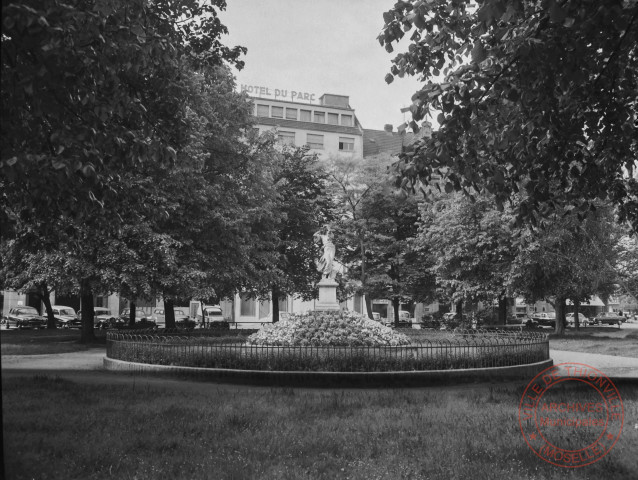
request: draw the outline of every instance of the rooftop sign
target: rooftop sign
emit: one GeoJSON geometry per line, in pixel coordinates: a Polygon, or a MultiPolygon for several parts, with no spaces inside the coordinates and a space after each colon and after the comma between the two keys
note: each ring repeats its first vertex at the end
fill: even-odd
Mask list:
{"type": "Polygon", "coordinates": [[[254,85],[249,85],[241,84],[241,92],[246,92],[249,94],[262,97],[272,97],[273,99],[280,100],[297,101],[314,102],[316,95],[305,92],[297,91],[293,90],[273,89],[266,87],[254,85]]]}

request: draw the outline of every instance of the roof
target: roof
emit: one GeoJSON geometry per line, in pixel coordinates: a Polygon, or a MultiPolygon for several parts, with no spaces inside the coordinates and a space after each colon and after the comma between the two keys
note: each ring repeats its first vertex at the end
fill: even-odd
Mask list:
{"type": "Polygon", "coordinates": [[[280,118],[275,118],[258,116],[256,119],[256,124],[275,126],[283,128],[292,128],[313,131],[319,131],[361,136],[362,132],[360,128],[356,127],[349,127],[345,126],[293,120],[289,120],[280,118]]]}
{"type": "Polygon", "coordinates": [[[404,146],[410,144],[413,140],[415,135],[410,132],[405,132],[401,134],[397,132],[389,132],[385,130],[379,130],[363,129],[363,157],[384,153],[397,154],[401,152],[404,146]]]}

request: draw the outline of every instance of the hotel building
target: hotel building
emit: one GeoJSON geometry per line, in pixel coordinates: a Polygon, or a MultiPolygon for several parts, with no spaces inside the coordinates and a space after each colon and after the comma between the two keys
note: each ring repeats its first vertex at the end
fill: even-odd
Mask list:
{"type": "MultiPolygon", "coordinates": [[[[349,97],[344,95],[326,94],[320,96],[317,103],[308,103],[315,97],[298,91],[288,96],[288,91],[275,90],[276,95],[272,97],[251,97],[254,105],[254,113],[259,134],[275,129],[280,142],[296,146],[308,145],[311,151],[323,159],[333,156],[341,156],[363,159],[363,129],[349,103],[349,97]],[[292,98],[302,98],[302,102],[293,101],[292,98]]],[[[242,86],[242,89],[250,94],[254,90],[260,92],[271,93],[270,89],[242,86]]]]}

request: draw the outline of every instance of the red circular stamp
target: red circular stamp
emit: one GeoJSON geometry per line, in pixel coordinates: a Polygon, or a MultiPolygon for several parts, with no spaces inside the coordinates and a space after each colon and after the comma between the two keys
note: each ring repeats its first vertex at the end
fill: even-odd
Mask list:
{"type": "Polygon", "coordinates": [[[519,422],[522,434],[527,444],[538,457],[556,466],[574,468],[589,465],[599,460],[607,454],[618,440],[622,431],[624,416],[624,408],[619,391],[610,379],[599,370],[586,364],[574,363],[562,363],[551,367],[538,374],[528,385],[524,392],[519,405],[519,422]]]}

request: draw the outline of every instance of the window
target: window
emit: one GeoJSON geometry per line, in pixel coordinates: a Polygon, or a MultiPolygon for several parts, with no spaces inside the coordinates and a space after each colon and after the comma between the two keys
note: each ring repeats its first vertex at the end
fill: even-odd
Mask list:
{"type": "Polygon", "coordinates": [[[291,108],[286,108],[286,119],[293,120],[297,120],[297,109],[291,108]]]}
{"type": "Polygon", "coordinates": [[[341,125],[344,126],[351,126],[353,125],[352,120],[352,116],[350,115],[341,115],[341,125]]]}
{"type": "Polygon", "coordinates": [[[311,111],[309,110],[300,110],[300,120],[310,122],[311,120],[311,111]]]}
{"type": "Polygon", "coordinates": [[[270,309],[270,301],[261,301],[259,305],[259,318],[260,320],[265,318],[269,316],[271,312],[270,309]]]}
{"type": "Polygon", "coordinates": [[[353,138],[343,137],[339,137],[339,150],[342,151],[354,151],[354,140],[353,138]]]}
{"type": "Polygon", "coordinates": [[[269,107],[270,106],[266,105],[257,104],[257,116],[266,117],[270,116],[269,115],[269,107]]]}
{"type": "Polygon", "coordinates": [[[240,300],[240,316],[247,316],[254,317],[256,314],[256,303],[254,299],[242,297],[241,295],[240,300]]]}
{"type": "Polygon", "coordinates": [[[283,118],[284,111],[283,107],[277,107],[273,106],[271,116],[274,118],[283,118]]]}
{"type": "Polygon", "coordinates": [[[325,112],[319,112],[315,111],[314,114],[314,122],[319,123],[325,123],[325,112]]]}
{"type": "Polygon", "coordinates": [[[279,312],[281,313],[290,311],[289,310],[289,306],[288,297],[282,297],[284,298],[280,298],[278,302],[279,308],[279,312]]]}
{"type": "Polygon", "coordinates": [[[334,125],[338,125],[339,115],[335,113],[328,113],[327,122],[329,124],[334,125]]]}
{"type": "Polygon", "coordinates": [[[295,132],[283,131],[279,131],[278,134],[278,141],[283,144],[293,145],[294,147],[295,143],[295,132]]]}
{"type": "Polygon", "coordinates": [[[310,148],[315,149],[323,149],[324,147],[324,135],[307,134],[307,144],[310,148]]]}

